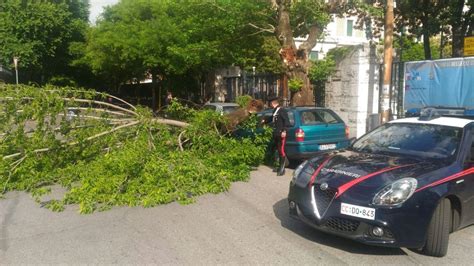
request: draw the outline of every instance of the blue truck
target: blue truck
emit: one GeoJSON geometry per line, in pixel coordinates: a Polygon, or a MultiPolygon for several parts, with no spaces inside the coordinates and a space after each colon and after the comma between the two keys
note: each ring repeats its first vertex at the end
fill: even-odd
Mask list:
{"type": "Polygon", "coordinates": [[[406,110],[406,116],[418,116],[422,108],[427,107],[444,107],[452,109],[457,108],[466,115],[474,116],[474,57],[466,57],[462,58],[458,58],[435,60],[409,62],[405,63],[404,84],[404,110],[406,110]]]}

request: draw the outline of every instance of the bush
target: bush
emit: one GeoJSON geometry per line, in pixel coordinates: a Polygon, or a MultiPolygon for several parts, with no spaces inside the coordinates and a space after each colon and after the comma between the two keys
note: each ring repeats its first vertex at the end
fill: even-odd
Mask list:
{"type": "Polygon", "coordinates": [[[249,95],[241,95],[243,96],[238,96],[236,99],[236,103],[242,108],[243,108],[247,107],[250,102],[253,98],[249,95]]]}

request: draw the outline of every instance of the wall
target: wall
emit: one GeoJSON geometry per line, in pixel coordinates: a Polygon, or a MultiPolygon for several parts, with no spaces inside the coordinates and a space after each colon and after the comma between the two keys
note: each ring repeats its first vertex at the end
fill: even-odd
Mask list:
{"type": "Polygon", "coordinates": [[[344,59],[338,63],[338,68],[336,72],[330,79],[326,86],[325,106],[330,108],[340,115],[349,127],[350,133],[350,137],[359,137],[367,132],[369,124],[369,116],[378,113],[379,79],[379,66],[374,47],[367,44],[354,46],[354,50],[344,59]]]}
{"type": "MultiPolygon", "coordinates": [[[[365,30],[356,28],[357,16],[352,16],[340,18],[333,14],[332,20],[327,26],[324,32],[323,39],[318,41],[315,47],[313,47],[312,52],[318,53],[318,58],[313,59],[324,59],[328,51],[334,48],[341,46],[346,46],[359,45],[370,42],[366,37],[365,30]],[[352,35],[348,35],[348,28],[352,29],[352,35]],[[352,28],[348,23],[348,21],[352,21],[353,25],[352,28]]],[[[305,41],[305,38],[295,38],[296,44],[298,46],[305,41]]]]}

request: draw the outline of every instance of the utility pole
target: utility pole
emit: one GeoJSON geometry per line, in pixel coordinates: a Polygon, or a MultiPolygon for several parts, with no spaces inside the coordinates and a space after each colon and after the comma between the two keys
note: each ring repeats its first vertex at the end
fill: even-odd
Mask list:
{"type": "Polygon", "coordinates": [[[390,118],[390,87],[392,66],[393,56],[393,41],[394,19],[394,14],[393,10],[394,8],[394,0],[386,0],[385,24],[384,29],[384,76],[382,92],[382,111],[382,123],[388,122],[390,118]]]}

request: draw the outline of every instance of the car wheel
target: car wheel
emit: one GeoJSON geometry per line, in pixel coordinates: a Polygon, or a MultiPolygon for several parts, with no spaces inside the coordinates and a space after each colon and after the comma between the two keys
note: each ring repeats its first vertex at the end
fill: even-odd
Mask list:
{"type": "Polygon", "coordinates": [[[427,239],[424,247],[422,251],[426,255],[438,257],[442,257],[446,255],[448,247],[451,217],[451,204],[449,199],[443,199],[439,204],[436,209],[431,220],[428,228],[427,239]]]}

